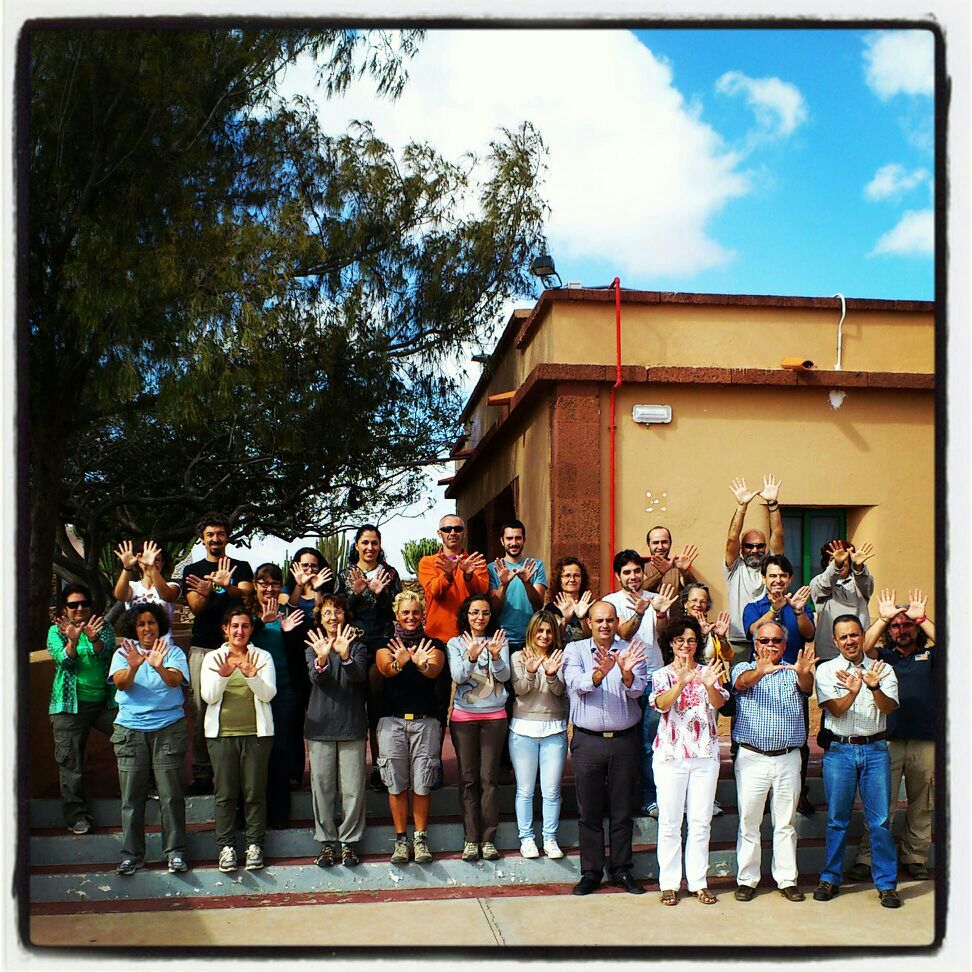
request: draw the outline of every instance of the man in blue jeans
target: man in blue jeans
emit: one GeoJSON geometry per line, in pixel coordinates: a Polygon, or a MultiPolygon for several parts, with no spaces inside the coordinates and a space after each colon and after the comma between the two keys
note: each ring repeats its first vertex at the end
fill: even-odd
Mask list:
{"type": "Polygon", "coordinates": [[[829,901],[840,892],[847,831],[856,792],[859,787],[865,814],[870,829],[872,850],[872,875],[882,906],[895,909],[902,905],[897,893],[897,856],[890,828],[890,759],[885,733],[887,715],[898,707],[898,685],[894,669],[879,660],[868,658],[863,651],[864,632],[857,615],[845,614],[833,620],[834,641],[841,655],[819,666],[816,673],[816,695],[824,714],[824,727],[832,733],[832,740],[823,758],[822,769],[828,808],[826,836],[826,862],[813,897],[819,901],[829,901]]]}

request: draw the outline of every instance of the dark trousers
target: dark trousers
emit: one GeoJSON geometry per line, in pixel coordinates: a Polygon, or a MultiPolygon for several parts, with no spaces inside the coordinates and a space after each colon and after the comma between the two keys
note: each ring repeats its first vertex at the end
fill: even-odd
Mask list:
{"type": "Polygon", "coordinates": [[[272,825],[288,823],[290,816],[291,801],[290,794],[290,780],[303,778],[303,759],[299,767],[296,766],[294,736],[299,736],[301,743],[301,754],[303,754],[303,715],[298,697],[292,685],[288,684],[277,687],[277,693],[270,702],[274,725],[274,733],[267,771],[267,816],[272,825]]]}
{"type": "Polygon", "coordinates": [[[176,854],[186,856],[185,805],[181,775],[188,743],[188,727],[184,717],[176,722],[155,731],[143,731],[116,725],[112,736],[118,767],[121,792],[121,819],[124,857],[140,862],[145,861],[145,807],[153,772],[158,792],[163,843],[163,856],[166,860],[176,854]]]}
{"type": "Polygon", "coordinates": [[[640,724],[633,729],[609,739],[581,732],[575,727],[571,743],[572,760],[579,811],[579,839],[581,872],[602,880],[605,861],[604,819],[606,811],[609,819],[610,877],[615,879],[632,868],[633,800],[638,780],[641,751],[640,724]]]}
{"type": "Polygon", "coordinates": [[[214,737],[207,739],[209,754],[214,773],[215,799],[214,815],[217,840],[220,847],[235,845],[235,819],[238,800],[242,794],[244,807],[246,844],[256,844],[262,847],[265,835],[267,810],[266,799],[268,761],[274,737],[259,737],[255,735],[214,737]]]}
{"type": "Polygon", "coordinates": [[[450,723],[450,731],[458,762],[465,841],[469,843],[493,842],[498,825],[498,811],[495,793],[495,788],[499,773],[500,758],[507,733],[508,721],[504,718],[450,723]]]}
{"type": "Polygon", "coordinates": [[[92,727],[110,738],[113,731],[117,708],[108,709],[104,702],[87,702],[78,700],[78,713],[58,713],[50,716],[55,744],[55,758],[58,765],[61,796],[64,815],[69,827],[82,818],[90,818],[83,787],[83,758],[88,737],[92,727]]]}

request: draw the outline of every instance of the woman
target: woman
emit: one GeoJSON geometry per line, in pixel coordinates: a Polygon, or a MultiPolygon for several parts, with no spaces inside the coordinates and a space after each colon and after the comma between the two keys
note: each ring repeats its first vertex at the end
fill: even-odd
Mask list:
{"type": "Polygon", "coordinates": [[[562,669],[564,655],[557,621],[545,610],[533,615],[526,628],[524,649],[514,654],[512,664],[512,685],[516,696],[510,725],[509,748],[516,779],[515,805],[521,857],[538,858],[539,854],[534,835],[533,800],[539,766],[543,825],[542,832],[544,853],[551,858],[558,859],[564,857],[556,839],[561,806],[560,785],[567,752],[567,720],[568,706],[562,669]]]}
{"type": "Polygon", "coordinates": [[[294,609],[298,608],[304,611],[306,617],[310,618],[319,605],[324,594],[334,592],[333,573],[327,561],[319,551],[311,547],[304,547],[296,551],[291,559],[290,570],[292,581],[291,586],[282,588],[280,601],[294,609]]]}
{"type": "Polygon", "coordinates": [[[657,847],[661,900],[664,905],[676,905],[682,877],[682,821],[687,809],[688,829],[685,851],[685,872],[688,889],[704,904],[714,904],[716,900],[706,885],[711,814],[719,773],[719,744],[716,726],[716,713],[730,695],[720,684],[721,663],[716,661],[703,667],[694,660],[704,637],[695,617],[686,617],[673,623],[660,634],[660,645],[666,666],[653,673],[649,705],[662,713],[654,745],[653,764],[659,809],[657,847]]]}
{"type": "Polygon", "coordinates": [[[187,655],[164,638],[169,631],[168,614],[160,604],[145,603],[128,610],[117,625],[124,639],[112,658],[109,676],[115,687],[118,713],[111,739],[117,759],[121,792],[123,856],[116,870],[119,875],[131,875],[144,866],[145,844],[144,820],[151,775],[156,780],[161,818],[163,852],[170,873],[187,872],[185,806],[181,775],[188,742],[182,687],[190,682],[187,655]]]}
{"type": "Polygon", "coordinates": [[[114,590],[114,597],[125,605],[126,610],[131,608],[137,603],[148,602],[161,605],[165,609],[168,619],[165,640],[172,641],[168,633],[171,629],[174,615],[174,605],[181,593],[180,587],[169,582],[173,566],[172,558],[167,551],[150,539],[134,543],[130,540],[122,541],[114,552],[121,562],[121,568],[114,590]]]}
{"type": "Polygon", "coordinates": [[[304,766],[303,726],[303,709],[295,685],[294,671],[304,674],[303,650],[299,637],[299,631],[304,615],[300,608],[281,615],[279,600],[282,587],[282,572],[276,564],[264,563],[254,572],[253,591],[244,595],[244,604],[255,624],[251,642],[270,654],[274,663],[277,691],[271,702],[274,727],[274,734],[267,772],[267,824],[270,829],[284,829],[290,817],[290,780],[302,778],[304,766]],[[299,752],[299,766],[294,754],[299,752]]]}
{"type": "Polygon", "coordinates": [[[393,600],[395,623],[392,640],[377,652],[376,665],[382,677],[381,709],[377,729],[379,750],[378,761],[383,783],[387,787],[390,810],[396,834],[391,864],[406,864],[409,859],[407,828],[409,800],[411,794],[414,829],[412,849],[415,862],[422,864],[432,862],[427,835],[432,786],[439,769],[442,731],[438,718],[437,678],[445,665],[445,645],[426,636],[423,626],[424,605],[419,594],[403,590],[393,600]]]}
{"type": "Polygon", "coordinates": [[[271,702],[276,693],[276,670],[270,653],[250,644],[254,624],[249,613],[241,604],[227,608],[223,618],[222,631],[226,640],[222,646],[208,655],[202,668],[201,694],[208,706],[205,716],[204,729],[214,774],[215,798],[215,830],[220,849],[218,864],[220,871],[228,873],[237,870],[234,821],[237,804],[242,793],[244,809],[246,846],[245,869],[254,870],[264,867],[263,850],[266,826],[267,766],[273,743],[274,726],[271,702]]]}
{"type": "Polygon", "coordinates": [[[553,567],[551,583],[547,593],[547,603],[544,608],[558,618],[562,628],[562,641],[565,646],[572,641],[591,637],[588,612],[595,599],[589,588],[589,580],[586,568],[582,562],[575,557],[563,557],[553,567]]]}
{"type": "Polygon", "coordinates": [[[507,689],[505,684],[510,678],[508,643],[502,628],[491,635],[491,603],[486,595],[474,594],[466,598],[457,612],[457,628],[460,634],[448,642],[448,654],[451,677],[456,686],[450,723],[450,731],[459,767],[464,828],[464,846],[461,857],[465,862],[478,860],[481,845],[483,860],[498,860],[500,855],[493,841],[498,825],[498,811],[495,798],[495,790],[507,727],[506,711],[507,689]]]}
{"type": "Polygon", "coordinates": [[[376,652],[386,646],[394,628],[393,600],[402,590],[401,580],[396,570],[386,563],[381,544],[381,533],[374,524],[364,524],[356,531],[353,542],[355,559],[339,577],[338,592],[346,597],[357,626],[363,631],[367,652],[368,676],[367,703],[372,774],[370,788],[376,792],[384,789],[377,761],[379,751],[377,733],[382,690],[380,673],[375,665],[376,652]]]}
{"type": "Polygon", "coordinates": [[[330,867],[336,863],[336,842],[341,841],[341,863],[349,867],[359,864],[356,845],[364,833],[366,801],[365,755],[367,732],[365,705],[366,647],[358,629],[349,626],[350,615],[345,597],[327,594],[321,601],[319,612],[320,627],[308,635],[306,655],[312,689],[304,729],[309,754],[312,802],[315,821],[315,839],[323,844],[315,863],[321,867],[330,867]],[[343,816],[339,828],[335,822],[335,798],[339,789],[343,816]]]}

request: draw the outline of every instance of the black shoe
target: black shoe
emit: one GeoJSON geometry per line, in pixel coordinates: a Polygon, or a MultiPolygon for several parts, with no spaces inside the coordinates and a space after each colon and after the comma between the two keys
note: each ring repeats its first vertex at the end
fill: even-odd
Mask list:
{"type": "Polygon", "coordinates": [[[317,866],[324,868],[335,866],[335,850],[332,844],[328,843],[324,843],[320,852],[315,862],[317,866]]]}
{"type": "Polygon", "coordinates": [[[871,869],[869,865],[861,863],[857,863],[845,873],[848,880],[859,883],[866,883],[871,881],[871,869]]]}
{"type": "Polygon", "coordinates": [[[910,877],[915,880],[928,880],[930,876],[927,866],[923,863],[919,862],[904,864],[905,870],[910,877]]]}
{"type": "Polygon", "coordinates": [[[880,903],[883,907],[895,909],[901,907],[902,903],[895,889],[886,889],[879,892],[880,903]]]}
{"type": "Polygon", "coordinates": [[[373,766],[369,785],[369,789],[375,792],[385,792],[387,789],[381,778],[380,771],[377,766],[373,766]]]}
{"type": "Polygon", "coordinates": [[[633,894],[644,894],[645,890],[633,877],[629,871],[624,871],[613,882],[614,886],[619,887],[628,893],[633,894]]]}
{"type": "Polygon", "coordinates": [[[804,816],[810,816],[816,814],[816,808],[805,793],[801,795],[801,796],[797,806],[797,811],[804,816]]]}
{"type": "Polygon", "coordinates": [[[737,885],[734,895],[735,900],[742,902],[747,902],[752,900],[755,895],[755,888],[749,886],[737,885]]]}
{"type": "Polygon", "coordinates": [[[186,791],[186,795],[190,796],[211,795],[214,793],[214,785],[212,779],[196,778],[192,780],[186,791]]]}
{"type": "Polygon", "coordinates": [[[838,895],[840,890],[840,886],[821,880],[813,894],[813,899],[817,901],[829,901],[838,895]]]}
{"type": "Polygon", "coordinates": [[[577,884],[572,888],[572,894],[581,896],[590,894],[598,888],[600,881],[594,874],[588,873],[584,873],[577,884]]]}
{"type": "Polygon", "coordinates": [[[352,867],[356,866],[361,862],[353,846],[349,844],[342,844],[342,865],[346,867],[352,867]]]}
{"type": "Polygon", "coordinates": [[[779,889],[781,895],[787,900],[793,902],[801,902],[805,900],[805,895],[797,886],[792,885],[785,888],[779,889]]]}

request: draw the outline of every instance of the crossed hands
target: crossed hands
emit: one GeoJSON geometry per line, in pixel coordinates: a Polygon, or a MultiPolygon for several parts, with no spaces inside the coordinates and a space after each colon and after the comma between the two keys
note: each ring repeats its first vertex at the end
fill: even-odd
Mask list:
{"type": "Polygon", "coordinates": [[[230,558],[223,556],[217,562],[217,570],[203,577],[192,575],[187,576],[184,580],[187,587],[195,593],[202,597],[208,596],[215,587],[227,588],[230,584],[237,568],[231,565],[230,558]]]}
{"type": "Polygon", "coordinates": [[[663,575],[674,566],[683,572],[690,569],[699,552],[697,546],[690,544],[686,544],[681,551],[670,559],[660,554],[653,554],[650,559],[652,564],[659,573],[663,575]]]}
{"type": "Polygon", "coordinates": [[[408,646],[398,638],[393,638],[386,647],[392,654],[394,659],[401,669],[411,660],[421,671],[426,671],[434,658],[435,648],[431,640],[423,638],[416,646],[408,646]]]}
{"type": "Polygon", "coordinates": [[[299,562],[292,562],[290,566],[290,570],[294,583],[296,589],[302,589],[310,581],[313,590],[318,590],[333,579],[333,573],[330,568],[324,567],[315,574],[309,574],[299,562]]]}
{"type": "Polygon", "coordinates": [[[373,594],[378,595],[392,583],[392,574],[383,566],[379,566],[374,576],[369,580],[364,574],[359,567],[355,566],[350,568],[348,575],[353,591],[357,595],[362,594],[365,590],[370,588],[373,594]]]}
{"type": "Polygon", "coordinates": [[[538,563],[533,559],[526,559],[523,564],[515,567],[508,564],[504,558],[495,558],[494,564],[499,582],[506,587],[514,577],[519,577],[524,584],[530,583],[538,568],[538,563]]]}
{"type": "Polygon", "coordinates": [[[680,691],[693,681],[698,681],[707,688],[712,688],[721,680],[723,669],[721,661],[715,657],[710,664],[698,668],[693,659],[683,656],[676,656],[670,664],[676,676],[676,686],[680,691]]]}
{"type": "Polygon", "coordinates": [[[322,662],[326,660],[331,650],[334,650],[342,661],[346,661],[350,655],[350,648],[354,638],[355,629],[349,625],[345,625],[343,629],[339,627],[334,635],[330,635],[320,628],[310,631],[304,643],[313,650],[318,660],[322,662]]]}
{"type": "Polygon", "coordinates": [[[776,613],[780,613],[785,605],[789,604],[798,618],[803,612],[811,593],[810,586],[803,586],[793,593],[783,592],[776,594],[768,593],[769,600],[772,608],[776,613]]]}
{"type": "Polygon", "coordinates": [[[859,672],[848,670],[838,670],[835,674],[836,679],[849,693],[856,695],[864,684],[870,688],[877,689],[881,680],[887,673],[887,665],[881,661],[875,661],[869,668],[863,669],[859,672]]]}
{"type": "Polygon", "coordinates": [[[565,623],[573,616],[580,620],[586,616],[594,601],[591,591],[585,591],[576,601],[563,592],[558,592],[553,602],[560,611],[565,623]]]}
{"type": "Polygon", "coordinates": [[[546,675],[553,677],[562,666],[564,658],[564,650],[558,649],[545,656],[536,655],[529,658],[524,662],[525,669],[533,675],[542,667],[546,675]]]}
{"type": "Polygon", "coordinates": [[[470,662],[476,662],[484,648],[488,651],[495,661],[500,659],[503,648],[507,646],[508,641],[505,631],[500,627],[489,640],[481,640],[472,636],[470,632],[463,632],[462,637],[466,645],[470,662]]]}
{"type": "Polygon", "coordinates": [[[147,662],[151,667],[157,670],[163,667],[163,662],[169,647],[167,643],[161,639],[157,639],[151,649],[144,651],[137,642],[129,639],[123,639],[120,646],[119,651],[132,671],[136,671],[142,664],[147,662]]]}
{"type": "Polygon", "coordinates": [[[70,643],[76,645],[82,633],[86,635],[91,643],[98,639],[104,624],[104,618],[100,616],[93,616],[84,623],[79,625],[71,623],[65,616],[57,621],[58,631],[67,638],[70,643]]]}
{"type": "Polygon", "coordinates": [[[210,666],[210,670],[222,677],[230,677],[236,668],[246,678],[251,678],[264,668],[266,663],[256,667],[256,658],[249,649],[244,655],[237,655],[228,650],[222,655],[214,651],[212,660],[215,664],[210,666]]]}
{"type": "Polygon", "coordinates": [[[593,658],[594,666],[593,671],[601,673],[603,680],[616,664],[622,672],[622,676],[632,673],[635,666],[645,658],[649,649],[647,645],[639,639],[634,639],[621,652],[614,652],[600,646],[596,647],[593,658]]]}

